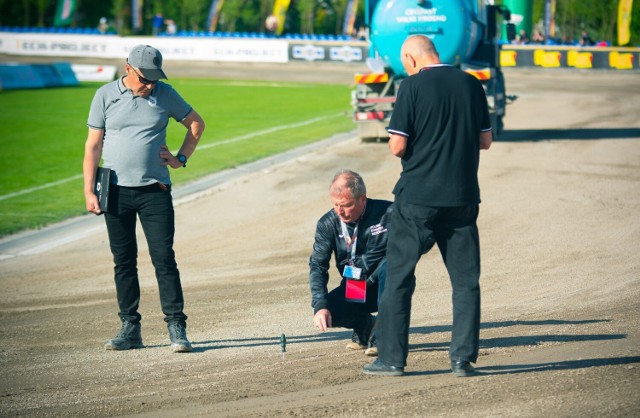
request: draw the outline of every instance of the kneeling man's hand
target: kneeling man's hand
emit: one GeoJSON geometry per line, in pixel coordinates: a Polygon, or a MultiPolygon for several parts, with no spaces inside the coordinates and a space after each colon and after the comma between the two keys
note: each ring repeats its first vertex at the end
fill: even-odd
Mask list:
{"type": "Polygon", "coordinates": [[[330,311],[327,309],[320,309],[314,316],[314,325],[322,331],[325,331],[332,326],[332,319],[330,311]]]}

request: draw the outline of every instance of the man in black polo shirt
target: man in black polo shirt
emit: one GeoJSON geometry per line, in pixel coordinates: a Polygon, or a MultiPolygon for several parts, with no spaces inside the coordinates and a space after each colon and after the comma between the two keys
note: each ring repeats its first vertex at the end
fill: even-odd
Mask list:
{"type": "Polygon", "coordinates": [[[392,213],[387,246],[387,277],[378,315],[378,360],[363,367],[366,374],[399,376],[403,374],[407,359],[411,301],[415,286],[415,267],[421,257],[437,243],[449,274],[453,291],[453,327],[449,353],[452,371],[457,376],[464,377],[477,374],[470,363],[475,363],[478,355],[480,318],[480,254],[478,230],[476,222],[480,200],[478,178],[479,150],[489,148],[493,141],[486,97],[481,83],[472,76],[451,66],[442,64],[431,40],[425,36],[415,34],[405,41],[401,50],[401,60],[409,76],[401,84],[388,130],[390,151],[402,160],[402,173],[394,189],[396,208],[392,213]]]}

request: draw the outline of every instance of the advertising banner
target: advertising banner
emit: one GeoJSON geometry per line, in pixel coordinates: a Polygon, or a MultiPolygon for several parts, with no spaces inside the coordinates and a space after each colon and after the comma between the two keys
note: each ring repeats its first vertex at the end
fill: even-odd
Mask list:
{"type": "Polygon", "coordinates": [[[54,18],[54,26],[58,27],[61,26],[67,26],[71,24],[76,8],[76,0],[58,0],[56,11],[54,18]]]}
{"type": "Polygon", "coordinates": [[[349,36],[354,34],[354,25],[356,17],[358,5],[358,0],[349,0],[346,6],[343,25],[343,34],[349,36]]]}
{"type": "Polygon", "coordinates": [[[618,31],[617,35],[618,45],[622,46],[628,44],[630,40],[630,31],[631,15],[633,3],[633,0],[620,0],[618,8],[618,31]]]}
{"type": "Polygon", "coordinates": [[[213,0],[211,4],[209,13],[207,21],[207,27],[210,32],[215,32],[219,18],[220,13],[224,3],[224,0],[213,0]]]}
{"type": "Polygon", "coordinates": [[[230,39],[163,37],[146,37],[124,38],[112,36],[78,35],[0,32],[0,54],[70,57],[122,58],[124,62],[132,47],[138,44],[147,44],[152,45],[161,51],[165,60],[224,61],[229,62],[263,62],[280,63],[289,61],[288,41],[279,39],[230,39]]]}
{"type": "Polygon", "coordinates": [[[277,18],[277,26],[275,32],[276,35],[281,35],[284,30],[284,25],[286,18],[287,11],[290,4],[290,0],[275,0],[273,11],[273,15],[277,18]]]}
{"type": "Polygon", "coordinates": [[[132,18],[132,27],[135,31],[139,31],[143,28],[142,15],[143,0],[132,0],[131,6],[132,10],[131,16],[132,18]]]}

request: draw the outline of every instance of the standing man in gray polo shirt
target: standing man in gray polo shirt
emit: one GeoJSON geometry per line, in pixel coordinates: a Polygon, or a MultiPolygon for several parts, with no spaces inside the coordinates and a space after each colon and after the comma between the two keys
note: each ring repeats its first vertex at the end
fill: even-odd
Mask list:
{"type": "Polygon", "coordinates": [[[105,167],[112,170],[108,209],[104,215],[115,266],[114,271],[121,329],[116,337],[107,341],[105,348],[111,350],[124,350],[143,347],[141,333],[141,316],[138,311],[140,291],[137,269],[136,221],[139,217],[148,245],[158,284],[162,309],[168,328],[172,352],[190,352],[192,348],[186,334],[186,316],[183,311],[184,303],[180,277],[173,248],[174,234],[174,217],[169,170],[185,167],[203,133],[205,125],[201,117],[171,86],[160,81],[167,78],[162,69],[162,54],[156,49],[147,45],[137,45],[131,51],[124,68],[124,76],[99,88],[92,101],[87,124],[88,129],[83,166],[86,209],[97,215],[101,213],[94,187],[96,173],[101,157],[105,167]],[[187,130],[179,152],[173,156],[166,144],[166,130],[170,117],[180,122],[187,130]]]}

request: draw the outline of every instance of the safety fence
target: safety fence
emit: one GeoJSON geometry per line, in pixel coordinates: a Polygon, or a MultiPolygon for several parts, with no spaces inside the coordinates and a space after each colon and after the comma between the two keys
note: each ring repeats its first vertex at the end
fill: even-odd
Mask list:
{"type": "Polygon", "coordinates": [[[623,70],[640,70],[640,48],[606,47],[583,47],[536,45],[503,45],[500,55],[500,62],[502,67],[528,67],[551,68],[561,68],[623,70]]]}
{"type": "MultiPolygon", "coordinates": [[[[75,34],[26,33],[0,31],[0,54],[30,56],[77,57],[103,59],[117,58],[124,59],[135,44],[150,44],[162,51],[165,61],[174,61],[259,62],[282,63],[294,61],[349,63],[364,63],[369,53],[369,43],[362,41],[328,41],[304,39],[280,38],[188,37],[137,37],[103,36],[75,34]]],[[[500,60],[502,67],[524,67],[635,70],[640,70],[640,48],[618,48],[602,47],[586,48],[563,46],[533,45],[502,45],[500,60]]]]}

